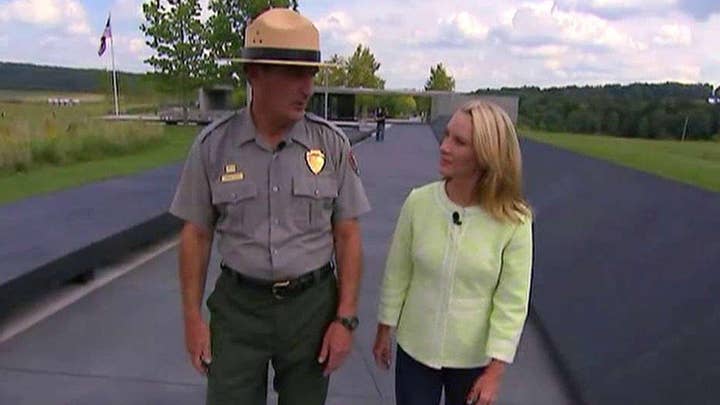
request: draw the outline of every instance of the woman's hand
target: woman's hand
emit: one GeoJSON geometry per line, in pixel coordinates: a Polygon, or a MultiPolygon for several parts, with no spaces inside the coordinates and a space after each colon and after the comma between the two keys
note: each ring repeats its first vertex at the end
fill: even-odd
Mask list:
{"type": "Polygon", "coordinates": [[[373,349],[373,353],[377,366],[382,369],[388,370],[391,362],[391,327],[383,324],[378,324],[375,342],[373,349]]]}
{"type": "Polygon", "coordinates": [[[505,371],[506,363],[493,359],[482,374],[477,378],[466,399],[467,404],[482,405],[490,405],[494,404],[497,398],[503,375],[505,371]]]}

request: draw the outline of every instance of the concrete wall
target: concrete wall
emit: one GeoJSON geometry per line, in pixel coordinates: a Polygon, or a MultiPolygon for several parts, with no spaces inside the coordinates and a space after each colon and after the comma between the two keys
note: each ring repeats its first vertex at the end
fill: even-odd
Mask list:
{"type": "Polygon", "coordinates": [[[431,113],[430,122],[435,121],[438,117],[445,116],[451,116],[456,109],[467,102],[474,99],[480,99],[495,103],[505,110],[515,124],[517,124],[519,98],[516,96],[485,96],[462,94],[455,93],[444,95],[432,95],[431,113]]]}
{"type": "Polygon", "coordinates": [[[198,102],[200,111],[205,113],[217,110],[232,110],[232,93],[233,89],[230,87],[224,87],[222,88],[214,88],[208,89],[200,88],[198,91],[198,102]]]}

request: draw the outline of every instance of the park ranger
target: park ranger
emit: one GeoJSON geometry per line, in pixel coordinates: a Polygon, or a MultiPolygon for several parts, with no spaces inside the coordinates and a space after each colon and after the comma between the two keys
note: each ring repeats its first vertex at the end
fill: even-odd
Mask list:
{"type": "Polygon", "coordinates": [[[169,211],[185,221],[181,234],[179,266],[186,344],[193,366],[208,377],[207,403],[214,404],[265,405],[269,363],[276,372],[273,384],[281,405],[320,405],[326,401],[329,375],[343,363],[351,348],[353,330],[357,327],[357,298],[361,274],[361,241],[358,217],[370,209],[347,138],[338,128],[304,111],[313,91],[313,79],[321,64],[318,31],[309,20],[289,9],[271,9],[258,16],[247,28],[241,60],[252,89],[252,105],[204,128],[192,146],[169,211]],[[211,314],[209,328],[200,312],[212,242],[216,233],[222,271],[207,302],[211,314]]]}

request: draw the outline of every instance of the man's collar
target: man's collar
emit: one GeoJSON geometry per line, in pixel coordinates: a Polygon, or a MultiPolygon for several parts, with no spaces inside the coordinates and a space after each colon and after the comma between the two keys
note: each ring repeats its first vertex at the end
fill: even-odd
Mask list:
{"type": "Polygon", "coordinates": [[[312,149],[312,145],[310,144],[310,140],[307,132],[307,128],[304,115],[299,121],[295,123],[286,136],[305,147],[307,150],[312,149]]]}
{"type": "MultiPolygon", "coordinates": [[[[256,139],[258,132],[251,115],[249,108],[244,108],[237,117],[231,124],[231,130],[236,138],[235,145],[239,147],[246,143],[256,139]]],[[[292,140],[302,145],[307,149],[311,149],[310,141],[307,132],[305,122],[305,117],[296,122],[284,136],[284,141],[292,140]]]]}
{"type": "Polygon", "coordinates": [[[235,137],[235,145],[239,147],[246,143],[255,139],[257,132],[251,116],[249,108],[243,108],[233,121],[231,125],[231,132],[235,137]]]}

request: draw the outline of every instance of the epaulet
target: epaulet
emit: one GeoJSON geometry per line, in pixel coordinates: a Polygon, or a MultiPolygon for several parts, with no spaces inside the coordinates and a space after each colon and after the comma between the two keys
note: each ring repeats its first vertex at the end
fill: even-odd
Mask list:
{"type": "Polygon", "coordinates": [[[332,131],[334,133],[342,138],[347,141],[348,139],[342,129],[336,125],[312,113],[306,112],[304,117],[310,121],[329,127],[332,131]]]}
{"type": "Polygon", "coordinates": [[[209,135],[216,129],[221,125],[225,123],[230,120],[234,115],[235,117],[236,112],[230,112],[213,121],[209,124],[201,131],[199,135],[201,144],[203,143],[207,137],[209,135]]]}

